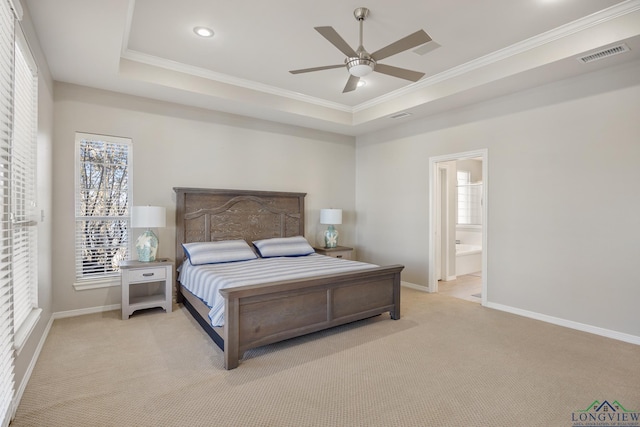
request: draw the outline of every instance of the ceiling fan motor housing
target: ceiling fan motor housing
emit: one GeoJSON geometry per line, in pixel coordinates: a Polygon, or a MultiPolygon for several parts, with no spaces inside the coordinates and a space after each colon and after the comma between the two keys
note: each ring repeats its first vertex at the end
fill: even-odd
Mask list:
{"type": "Polygon", "coordinates": [[[374,69],[376,62],[372,58],[368,57],[353,57],[346,59],[346,63],[348,71],[351,75],[358,77],[363,77],[371,73],[374,69]]]}

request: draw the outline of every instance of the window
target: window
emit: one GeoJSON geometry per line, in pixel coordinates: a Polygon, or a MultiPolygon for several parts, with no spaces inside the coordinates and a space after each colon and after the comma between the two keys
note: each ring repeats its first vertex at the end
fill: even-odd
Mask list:
{"type": "Polygon", "coordinates": [[[76,133],[76,191],[75,195],[76,241],[76,280],[107,279],[119,275],[119,262],[128,258],[131,191],[131,139],[82,133],[76,133]]]}
{"type": "Polygon", "coordinates": [[[17,27],[14,60],[14,101],[13,134],[11,146],[11,164],[10,168],[11,180],[11,219],[13,228],[12,243],[12,271],[15,347],[19,352],[37,321],[42,310],[37,308],[38,263],[37,246],[38,234],[36,180],[37,158],[37,69],[32,55],[21,31],[17,27]]]}
{"type": "Polygon", "coordinates": [[[469,190],[470,178],[470,172],[457,170],[457,224],[470,224],[469,190]]]}
{"type": "Polygon", "coordinates": [[[468,171],[457,170],[457,225],[480,225],[482,222],[482,183],[471,183],[471,173],[468,171]]]}

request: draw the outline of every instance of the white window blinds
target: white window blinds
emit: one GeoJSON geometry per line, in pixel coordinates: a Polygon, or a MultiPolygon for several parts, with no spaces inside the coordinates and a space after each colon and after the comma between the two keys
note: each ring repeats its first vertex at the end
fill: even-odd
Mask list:
{"type": "Polygon", "coordinates": [[[128,259],[130,208],[132,198],[131,177],[131,140],[127,138],[77,133],[76,138],[76,274],[77,280],[88,279],[98,279],[118,275],[120,261],[128,259]]]}
{"type": "Polygon", "coordinates": [[[11,405],[13,394],[14,371],[13,366],[13,323],[11,277],[11,231],[12,225],[10,219],[10,149],[12,125],[12,116],[14,25],[13,15],[8,3],[4,0],[0,0],[0,422],[3,426],[8,425],[11,414],[11,405]]]}
{"type": "Polygon", "coordinates": [[[37,72],[31,52],[18,27],[15,47],[14,108],[13,133],[11,152],[12,221],[13,225],[12,247],[14,303],[13,307],[17,347],[22,345],[27,336],[25,329],[30,330],[33,325],[25,323],[30,315],[37,309],[37,230],[36,175],[37,159],[36,155],[37,111],[37,72]]]}

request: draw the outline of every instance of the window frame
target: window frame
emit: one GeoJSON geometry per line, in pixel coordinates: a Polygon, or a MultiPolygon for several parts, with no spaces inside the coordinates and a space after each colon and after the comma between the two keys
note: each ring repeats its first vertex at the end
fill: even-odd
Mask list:
{"type": "MultiPolygon", "coordinates": [[[[131,138],[81,132],[76,132],[75,139],[75,211],[74,215],[75,227],[75,281],[74,286],[76,290],[93,289],[120,285],[120,272],[117,264],[111,272],[105,261],[102,265],[104,272],[87,273],[83,268],[83,262],[82,253],[84,240],[80,231],[80,224],[87,221],[109,221],[124,222],[126,235],[121,237],[119,245],[105,246],[105,249],[118,247],[120,251],[120,259],[129,259],[131,250],[130,245],[131,232],[130,221],[130,211],[132,206],[133,147],[131,138]],[[88,140],[97,143],[103,143],[107,145],[115,145],[117,149],[126,151],[126,163],[120,165],[126,168],[126,191],[119,193],[121,198],[123,194],[126,200],[122,215],[81,215],[81,207],[82,199],[81,191],[85,191],[81,177],[82,168],[92,162],[84,161],[81,157],[81,145],[88,140]]],[[[114,262],[112,257],[111,266],[114,262]]],[[[111,206],[110,201],[106,202],[111,206]]]]}

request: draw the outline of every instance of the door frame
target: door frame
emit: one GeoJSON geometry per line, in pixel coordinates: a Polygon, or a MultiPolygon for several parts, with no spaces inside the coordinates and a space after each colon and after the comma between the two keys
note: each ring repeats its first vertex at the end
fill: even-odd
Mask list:
{"type": "Polygon", "coordinates": [[[445,164],[437,163],[435,176],[436,180],[436,205],[440,207],[435,210],[435,216],[436,224],[434,229],[435,237],[435,246],[434,253],[436,257],[435,264],[436,280],[451,280],[456,278],[451,276],[450,265],[450,247],[449,218],[449,177],[453,172],[450,164],[445,164]]]}
{"type": "Polygon", "coordinates": [[[482,289],[481,302],[484,307],[488,301],[488,274],[487,270],[488,260],[488,222],[489,222],[488,211],[489,201],[488,148],[471,151],[448,154],[429,158],[429,234],[428,239],[429,243],[428,276],[428,292],[438,293],[438,288],[437,271],[436,240],[439,236],[438,223],[437,218],[441,209],[440,205],[441,201],[438,197],[439,192],[437,187],[440,180],[438,175],[441,171],[437,163],[451,161],[482,157],[483,188],[482,219],[482,289]]]}

